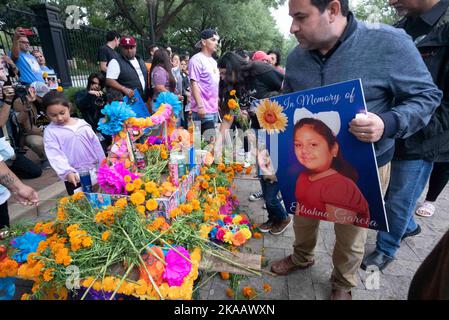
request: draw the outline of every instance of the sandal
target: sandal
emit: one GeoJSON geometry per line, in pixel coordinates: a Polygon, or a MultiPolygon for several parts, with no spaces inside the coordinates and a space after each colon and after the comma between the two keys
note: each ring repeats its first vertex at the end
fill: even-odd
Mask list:
{"type": "Polygon", "coordinates": [[[435,212],[435,206],[431,203],[427,201],[426,201],[417,209],[416,210],[415,214],[422,217],[432,217],[435,212]]]}

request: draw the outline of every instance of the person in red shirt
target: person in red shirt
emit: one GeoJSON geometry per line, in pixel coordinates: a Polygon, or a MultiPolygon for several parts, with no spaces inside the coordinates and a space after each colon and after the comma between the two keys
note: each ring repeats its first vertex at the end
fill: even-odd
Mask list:
{"type": "Polygon", "coordinates": [[[345,224],[350,224],[368,228],[370,220],[369,205],[356,184],[358,175],[355,169],[344,159],[337,140],[331,129],[323,121],[313,118],[303,118],[294,125],[294,148],[297,160],[307,169],[299,175],[296,183],[295,196],[297,201],[296,214],[312,218],[330,221],[345,224]]]}

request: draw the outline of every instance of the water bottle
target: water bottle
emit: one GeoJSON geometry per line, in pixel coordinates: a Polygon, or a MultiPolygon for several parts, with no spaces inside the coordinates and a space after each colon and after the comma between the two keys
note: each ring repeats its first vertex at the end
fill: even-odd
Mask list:
{"type": "Polygon", "coordinates": [[[92,183],[91,179],[90,170],[89,168],[83,168],[78,171],[78,173],[80,178],[80,182],[82,186],[82,191],[86,193],[91,193],[92,191],[92,183]]]}

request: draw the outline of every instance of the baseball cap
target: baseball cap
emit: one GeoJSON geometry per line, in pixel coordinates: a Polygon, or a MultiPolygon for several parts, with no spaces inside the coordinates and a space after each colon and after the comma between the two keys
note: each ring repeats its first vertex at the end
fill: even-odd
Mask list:
{"type": "Polygon", "coordinates": [[[134,38],[135,37],[129,36],[124,36],[121,38],[120,45],[120,46],[125,47],[132,47],[136,46],[136,42],[134,38]]]}
{"type": "Polygon", "coordinates": [[[36,82],[38,81],[31,83],[30,88],[32,88],[34,89],[37,96],[41,98],[47,93],[51,90],[49,88],[45,83],[41,82],[36,82]]]}
{"type": "Polygon", "coordinates": [[[257,51],[253,54],[252,59],[254,61],[262,61],[267,60],[269,61],[271,59],[270,56],[263,51],[257,51]]]}
{"type": "Polygon", "coordinates": [[[206,40],[215,37],[216,37],[218,41],[219,38],[218,33],[213,29],[204,29],[200,34],[200,39],[195,45],[196,48],[202,48],[202,44],[201,40],[206,40]]]}

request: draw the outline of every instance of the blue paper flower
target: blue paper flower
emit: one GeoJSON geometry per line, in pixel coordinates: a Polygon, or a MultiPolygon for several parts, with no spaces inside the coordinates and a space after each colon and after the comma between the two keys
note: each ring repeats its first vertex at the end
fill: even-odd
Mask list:
{"type": "Polygon", "coordinates": [[[153,111],[156,112],[160,105],[163,104],[167,104],[171,106],[174,114],[175,114],[178,118],[182,109],[182,103],[176,95],[170,92],[161,92],[156,100],[153,107],[153,111]]]}
{"type": "Polygon", "coordinates": [[[36,234],[32,232],[28,232],[21,236],[14,238],[11,243],[13,248],[19,250],[13,255],[13,259],[19,263],[27,262],[27,258],[30,253],[36,252],[39,243],[47,238],[44,235],[36,234]]]}
{"type": "Polygon", "coordinates": [[[135,117],[135,112],[126,104],[119,101],[115,101],[110,104],[106,105],[101,112],[101,113],[105,115],[106,117],[100,119],[98,125],[98,130],[107,135],[113,135],[117,134],[122,130],[124,121],[132,117],[135,117]]]}
{"type": "Polygon", "coordinates": [[[8,278],[0,278],[0,300],[12,300],[14,296],[15,292],[15,278],[11,277],[6,277],[8,278]]]}
{"type": "Polygon", "coordinates": [[[216,237],[216,235],[219,229],[217,228],[219,227],[215,227],[210,231],[209,236],[211,239],[215,239],[216,237]]]}

